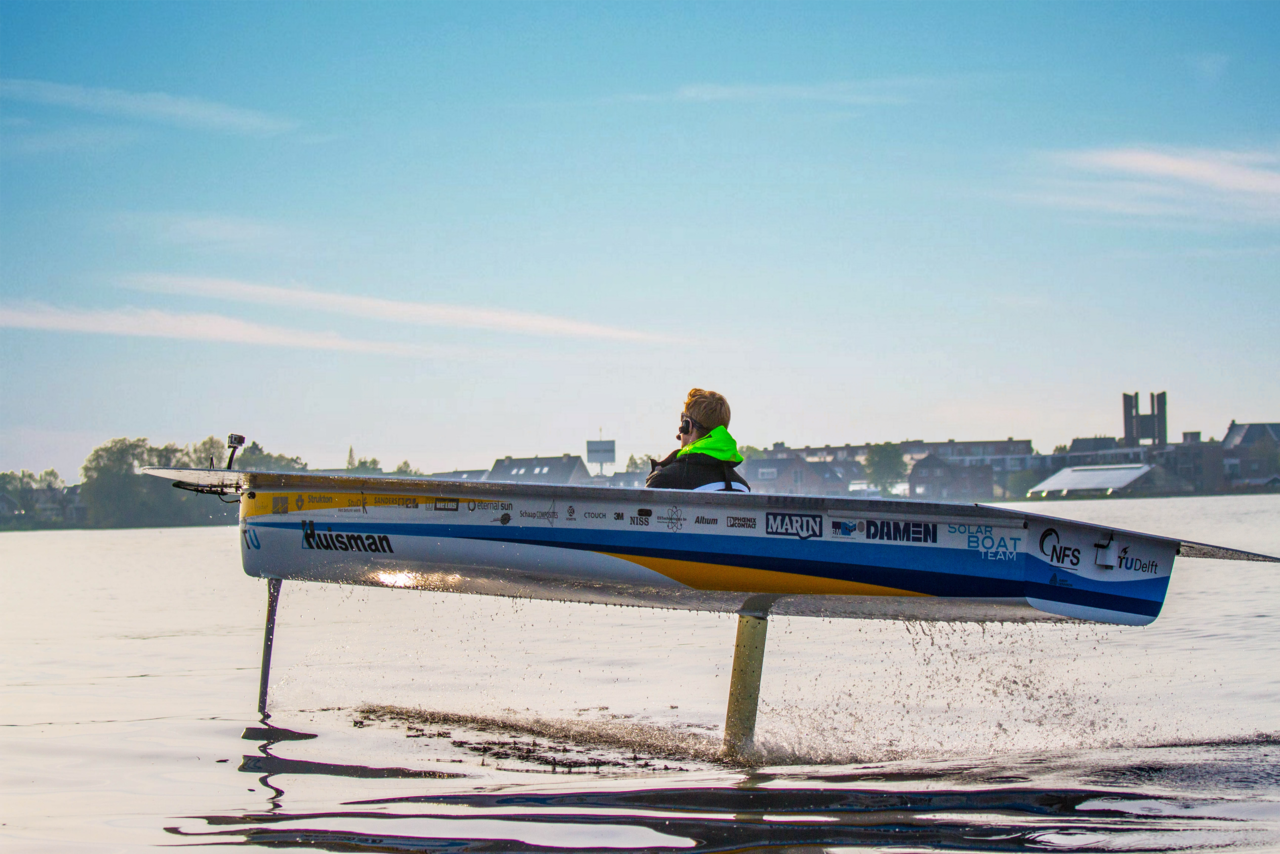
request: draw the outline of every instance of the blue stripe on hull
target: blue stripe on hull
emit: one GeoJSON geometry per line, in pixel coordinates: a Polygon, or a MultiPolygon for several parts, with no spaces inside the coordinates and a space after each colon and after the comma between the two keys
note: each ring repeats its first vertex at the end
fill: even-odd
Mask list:
{"type": "Polygon", "coordinates": [[[1170,579],[1169,575],[1121,581],[1102,581],[1085,577],[1045,562],[1032,554],[1025,557],[1026,581],[1025,585],[1028,597],[1129,612],[1154,617],[1158,614],[1166,595],[1170,579]]]}
{"type": "Polygon", "coordinates": [[[1160,613],[1162,602],[1078,588],[1067,588],[1028,581],[1025,586],[1027,597],[1054,602],[1060,602],[1105,610],[1142,615],[1153,619],[1160,613]]]}

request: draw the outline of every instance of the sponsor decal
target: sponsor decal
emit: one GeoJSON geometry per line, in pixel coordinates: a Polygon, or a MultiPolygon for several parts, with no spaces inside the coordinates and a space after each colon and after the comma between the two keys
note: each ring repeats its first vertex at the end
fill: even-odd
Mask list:
{"type": "Polygon", "coordinates": [[[534,511],[520,510],[519,514],[521,518],[525,518],[543,521],[553,522],[559,518],[559,513],[555,510],[553,505],[552,509],[541,511],[534,511]]]}
{"type": "Polygon", "coordinates": [[[695,525],[715,526],[719,524],[719,517],[714,517],[696,516],[694,520],[695,525]]]}
{"type": "Polygon", "coordinates": [[[305,502],[305,497],[301,494],[297,494],[295,504],[297,509],[300,510],[304,508],[305,502]]]}
{"type": "Polygon", "coordinates": [[[770,535],[795,537],[803,540],[822,537],[822,515],[812,514],[784,513],[767,512],[766,517],[766,534],[770,535]]]}
{"type": "Polygon", "coordinates": [[[436,498],[434,501],[434,511],[451,511],[455,512],[459,510],[459,499],[453,498],[436,498]]]}
{"type": "MultiPolygon", "coordinates": [[[[373,506],[396,506],[415,509],[419,506],[419,501],[417,497],[405,496],[373,495],[372,500],[373,506]]],[[[362,505],[364,502],[364,497],[362,494],[362,505]]]]}
{"type": "Polygon", "coordinates": [[[242,537],[247,548],[257,550],[261,549],[261,544],[256,531],[246,528],[242,529],[242,537]]]}
{"type": "Polygon", "coordinates": [[[584,518],[594,520],[603,520],[606,518],[606,514],[602,512],[587,511],[582,514],[584,518]]]}
{"type": "Polygon", "coordinates": [[[1078,567],[1080,562],[1080,552],[1078,548],[1064,546],[1060,544],[1060,537],[1055,528],[1046,528],[1039,539],[1039,548],[1042,554],[1049,558],[1050,562],[1061,565],[1065,568],[1078,567]]]}
{"type": "Polygon", "coordinates": [[[506,502],[482,500],[467,500],[467,507],[469,512],[475,512],[476,510],[489,511],[500,511],[505,512],[513,509],[513,504],[506,502]]]}
{"type": "Polygon", "coordinates": [[[831,530],[833,537],[852,538],[859,531],[863,530],[865,526],[864,522],[859,522],[836,520],[831,520],[831,530]]]}
{"type": "Polygon", "coordinates": [[[964,537],[967,549],[981,552],[983,559],[990,560],[1016,560],[1019,544],[1023,538],[998,534],[991,526],[960,524],[949,524],[946,529],[948,534],[964,537]]]}
{"type": "Polygon", "coordinates": [[[1064,577],[1060,579],[1055,572],[1049,579],[1049,585],[1052,586],[1068,588],[1073,587],[1072,583],[1064,577]]]}
{"type": "Polygon", "coordinates": [[[621,512],[614,512],[613,517],[614,521],[623,521],[625,517],[625,513],[621,512]]]}
{"type": "Polygon", "coordinates": [[[395,553],[388,535],[348,533],[333,533],[331,528],[323,532],[316,532],[314,521],[302,521],[303,540],[302,547],[308,549],[318,549],[334,551],[352,551],[378,553],[395,553]]]}
{"type": "Polygon", "coordinates": [[[274,514],[287,514],[289,511],[289,502],[287,496],[272,496],[272,508],[271,512],[274,514]]]}
{"type": "Polygon", "coordinates": [[[731,528],[738,528],[755,529],[757,526],[757,520],[753,517],[726,516],[726,527],[731,528]]]}
{"type": "Polygon", "coordinates": [[[506,513],[504,512],[501,516],[494,519],[492,521],[498,522],[505,526],[510,523],[512,517],[511,517],[510,513],[506,513]]]}
{"type": "Polygon", "coordinates": [[[681,530],[686,519],[681,510],[678,506],[672,506],[667,509],[667,516],[654,517],[660,522],[664,522],[669,530],[673,532],[677,532],[681,530]]]}
{"type": "Polygon", "coordinates": [[[650,516],[635,515],[629,517],[631,526],[639,526],[648,527],[650,523],[650,516]]]}
{"type": "Polygon", "coordinates": [[[1118,558],[1117,565],[1124,569],[1136,572],[1154,574],[1158,573],[1159,565],[1156,560],[1143,561],[1137,558],[1127,556],[1129,546],[1125,546],[1119,553],[1118,558]]]}
{"type": "Polygon", "coordinates": [[[575,508],[573,505],[569,505],[567,509],[567,521],[577,521],[575,515],[575,508]]]}
{"type": "Polygon", "coordinates": [[[872,540],[906,542],[937,543],[937,524],[911,521],[867,520],[865,524],[865,539],[872,540]]]}

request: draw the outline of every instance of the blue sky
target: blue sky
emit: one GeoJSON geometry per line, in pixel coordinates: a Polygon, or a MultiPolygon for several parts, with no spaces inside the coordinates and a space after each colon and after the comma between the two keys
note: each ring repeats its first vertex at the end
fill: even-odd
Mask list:
{"type": "Polygon", "coordinates": [[[1221,436],[1230,419],[1280,421],[1280,4],[186,4],[8,4],[0,8],[0,469],[56,467],[71,480],[91,447],[121,435],[182,443],[235,430],[319,466],[341,465],[348,449],[433,470],[488,466],[497,455],[581,453],[586,438],[617,438],[620,454],[669,451],[684,391],[696,384],[728,395],[739,441],[760,445],[1019,436],[1045,452],[1077,435],[1116,434],[1122,391],[1169,391],[1170,430],[1221,436]]]}

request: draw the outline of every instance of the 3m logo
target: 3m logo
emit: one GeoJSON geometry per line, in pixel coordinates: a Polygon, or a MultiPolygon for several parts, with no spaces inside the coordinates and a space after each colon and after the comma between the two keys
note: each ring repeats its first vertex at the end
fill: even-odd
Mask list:
{"type": "Polygon", "coordinates": [[[775,513],[771,512],[766,514],[766,534],[770,535],[795,537],[803,540],[822,537],[822,516],[813,514],[775,513]]]}
{"type": "Polygon", "coordinates": [[[287,514],[289,511],[289,503],[288,496],[274,496],[272,499],[272,508],[271,512],[274,514],[287,514]]]}

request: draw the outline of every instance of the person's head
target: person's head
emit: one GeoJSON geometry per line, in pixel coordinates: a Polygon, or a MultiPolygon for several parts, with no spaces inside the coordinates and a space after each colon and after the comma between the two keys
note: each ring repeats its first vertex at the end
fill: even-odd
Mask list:
{"type": "Polygon", "coordinates": [[[681,416],[680,432],[677,437],[683,448],[700,439],[719,426],[728,427],[730,420],[730,407],[724,396],[716,392],[695,388],[688,393],[681,416]]]}

